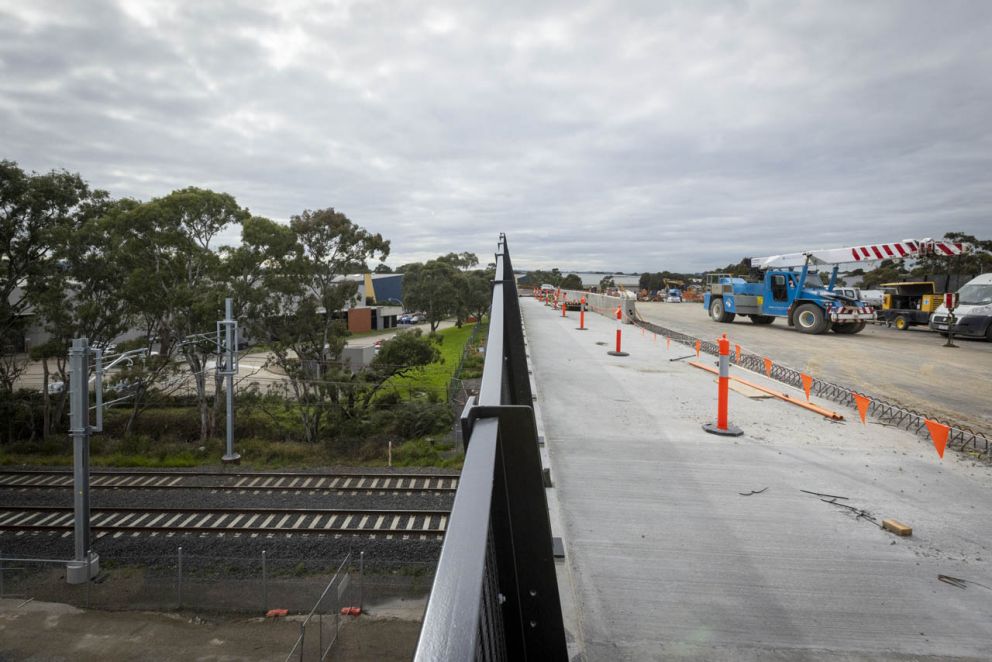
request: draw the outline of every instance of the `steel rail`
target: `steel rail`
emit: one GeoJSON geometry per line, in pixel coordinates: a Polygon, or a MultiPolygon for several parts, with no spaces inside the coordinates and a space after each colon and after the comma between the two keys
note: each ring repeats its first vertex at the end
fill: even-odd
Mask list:
{"type": "MultiPolygon", "coordinates": [[[[280,473],[226,474],[219,472],[192,473],[188,472],[92,472],[91,489],[142,490],[157,490],[180,489],[248,492],[253,491],[271,491],[357,493],[453,493],[457,490],[458,474],[435,475],[431,474],[293,474],[280,473]],[[304,481],[305,484],[267,484],[242,484],[234,482],[237,478],[241,481],[282,479],[295,482],[304,481]],[[224,477],[231,479],[225,483],[192,483],[194,479],[224,477]],[[147,479],[152,482],[118,482],[114,479],[126,480],[130,478],[139,480],[147,479]],[[450,483],[446,485],[431,485],[435,482],[450,483]],[[347,483],[358,481],[354,484],[339,484],[343,480],[347,483]]],[[[45,471],[21,470],[0,472],[0,489],[67,489],[72,487],[71,473],[62,471],[45,471]],[[50,481],[52,477],[66,479],[58,482],[50,481]]]]}
{"type": "MultiPolygon", "coordinates": [[[[450,511],[435,510],[258,508],[119,508],[92,508],[92,516],[103,514],[107,520],[122,515],[145,515],[129,524],[122,520],[119,524],[92,523],[93,530],[107,532],[188,532],[211,533],[345,533],[353,534],[386,533],[397,535],[443,534],[450,511]],[[233,515],[263,517],[284,517],[280,525],[247,525],[233,526],[221,524],[225,518],[233,515]],[[351,518],[344,521],[357,520],[356,526],[327,526],[299,527],[301,517],[310,518],[311,524],[323,517],[329,517],[328,524],[338,517],[351,518]],[[141,524],[141,520],[159,514],[152,522],[160,521],[165,516],[173,515],[172,520],[185,519],[182,524],[174,525],[141,524]],[[406,524],[421,516],[429,527],[400,526],[395,518],[407,518],[406,524]],[[286,518],[293,518],[293,523],[285,527],[286,518]],[[376,523],[371,526],[362,526],[363,520],[366,524],[371,520],[376,523]],[[212,522],[206,523],[203,518],[212,518],[212,522]],[[438,518],[436,527],[432,518],[438,518]]],[[[49,515],[45,520],[52,520],[52,515],[72,515],[72,508],[53,506],[0,506],[0,513],[14,513],[4,519],[10,522],[21,520],[16,523],[0,523],[0,531],[65,531],[74,528],[71,520],[60,524],[33,523],[29,520],[49,515]]]]}

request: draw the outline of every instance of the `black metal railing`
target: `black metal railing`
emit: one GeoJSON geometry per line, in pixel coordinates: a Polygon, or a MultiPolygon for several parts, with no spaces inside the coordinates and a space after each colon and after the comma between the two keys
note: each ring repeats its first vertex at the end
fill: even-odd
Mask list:
{"type": "Polygon", "coordinates": [[[531,390],[528,377],[519,301],[505,236],[500,234],[486,354],[479,396],[467,404],[462,419],[466,456],[416,651],[414,661],[567,660],[567,653],[531,390]]]}

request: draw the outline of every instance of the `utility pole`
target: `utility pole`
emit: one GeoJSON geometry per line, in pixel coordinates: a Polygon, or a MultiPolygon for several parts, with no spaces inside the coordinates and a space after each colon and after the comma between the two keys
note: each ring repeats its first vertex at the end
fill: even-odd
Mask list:
{"type": "Polygon", "coordinates": [[[69,584],[83,584],[99,573],[99,556],[90,551],[91,541],[89,495],[89,441],[90,435],[88,393],[89,354],[88,339],[76,338],[72,342],[69,354],[70,364],[70,432],[73,440],[74,456],[74,532],[75,536],[74,557],[67,565],[66,579],[69,584]]]}
{"type": "Polygon", "coordinates": [[[233,450],[233,427],[234,423],[233,400],[233,382],[234,376],[238,371],[237,343],[238,331],[237,323],[233,315],[233,298],[225,298],[225,320],[217,322],[217,350],[218,354],[217,367],[219,374],[225,376],[226,386],[226,452],[221,461],[227,464],[238,463],[241,456],[233,450]],[[223,368],[221,367],[223,356],[223,368]],[[223,334],[223,344],[221,339],[223,334]]]}

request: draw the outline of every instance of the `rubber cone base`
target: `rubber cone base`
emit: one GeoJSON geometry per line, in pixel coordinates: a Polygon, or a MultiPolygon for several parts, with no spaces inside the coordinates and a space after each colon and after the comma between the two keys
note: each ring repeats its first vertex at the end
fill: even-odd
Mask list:
{"type": "Polygon", "coordinates": [[[590,330],[586,327],[576,327],[575,330],[578,330],[583,331],[590,330]]]}
{"type": "Polygon", "coordinates": [[[743,435],[743,431],[735,426],[728,424],[727,429],[723,430],[719,429],[716,423],[709,423],[702,426],[704,430],[709,433],[724,436],[739,436],[743,435]]]}
{"type": "Polygon", "coordinates": [[[621,357],[628,356],[629,356],[629,353],[621,351],[620,352],[614,351],[607,351],[608,355],[621,357]]]}

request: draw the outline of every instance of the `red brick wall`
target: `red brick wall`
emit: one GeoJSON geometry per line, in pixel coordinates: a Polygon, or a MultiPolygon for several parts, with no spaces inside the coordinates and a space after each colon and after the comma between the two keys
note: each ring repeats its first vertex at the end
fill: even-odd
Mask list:
{"type": "Polygon", "coordinates": [[[368,308],[355,308],[348,311],[348,330],[353,333],[367,332],[372,330],[372,309],[368,308]]]}

